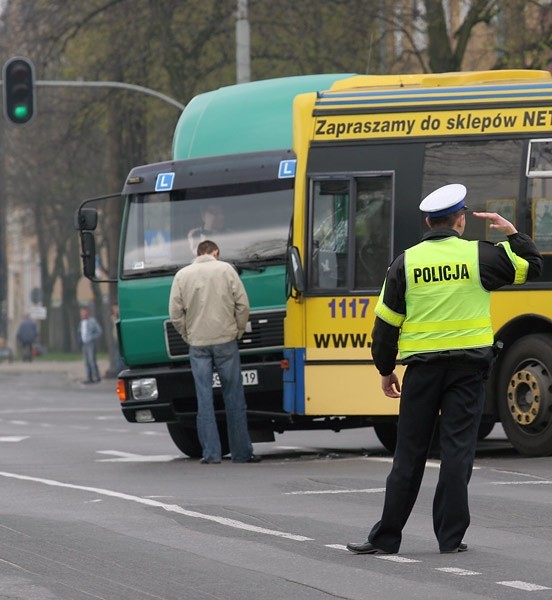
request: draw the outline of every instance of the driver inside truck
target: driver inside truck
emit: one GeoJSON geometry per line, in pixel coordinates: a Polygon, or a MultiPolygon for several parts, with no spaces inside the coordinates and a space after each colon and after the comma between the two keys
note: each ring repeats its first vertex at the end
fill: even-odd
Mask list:
{"type": "Polygon", "coordinates": [[[219,205],[212,204],[201,210],[202,225],[192,229],[188,232],[188,241],[194,257],[197,253],[198,244],[207,239],[217,240],[217,233],[221,233],[226,231],[224,209],[219,205]]]}

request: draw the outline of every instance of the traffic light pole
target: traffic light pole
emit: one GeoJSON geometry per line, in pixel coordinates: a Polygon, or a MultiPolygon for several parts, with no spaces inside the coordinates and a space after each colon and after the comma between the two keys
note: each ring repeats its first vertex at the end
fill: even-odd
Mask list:
{"type": "Polygon", "coordinates": [[[7,347],[8,343],[7,320],[7,300],[8,296],[7,291],[8,275],[7,250],[6,203],[5,163],[5,138],[4,125],[0,126],[0,338],[7,347]]]}
{"type": "MultiPolygon", "coordinates": [[[[116,88],[139,92],[155,97],[177,108],[182,111],[185,107],[185,105],[170,97],[156,90],[139,85],[113,81],[99,81],[45,80],[38,80],[34,82],[34,86],[45,87],[54,87],[105,88],[116,88]]],[[[3,86],[3,81],[0,81],[0,86],[3,86]]]]}
{"type": "Polygon", "coordinates": [[[147,94],[157,98],[181,110],[184,110],[185,105],[166,95],[153,89],[138,85],[121,82],[107,81],[77,81],[39,80],[34,82],[36,86],[45,87],[75,87],[116,88],[129,90],[147,94]]]}

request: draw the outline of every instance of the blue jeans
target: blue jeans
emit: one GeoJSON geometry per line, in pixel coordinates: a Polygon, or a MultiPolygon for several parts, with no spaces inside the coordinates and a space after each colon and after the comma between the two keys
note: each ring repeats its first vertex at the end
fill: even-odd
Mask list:
{"type": "Polygon", "coordinates": [[[100,380],[100,376],[96,360],[96,350],[95,341],[87,342],[82,344],[83,355],[86,371],[87,380],[94,382],[100,380]]]}
{"type": "Polygon", "coordinates": [[[197,400],[197,430],[203,453],[203,458],[210,461],[221,461],[221,447],[215,414],[213,396],[213,366],[217,371],[220,379],[226,415],[229,445],[233,462],[245,462],[252,456],[253,452],[247,426],[246,403],[242,384],[240,359],[236,340],[227,343],[204,346],[190,346],[189,355],[195,385],[197,400]]]}

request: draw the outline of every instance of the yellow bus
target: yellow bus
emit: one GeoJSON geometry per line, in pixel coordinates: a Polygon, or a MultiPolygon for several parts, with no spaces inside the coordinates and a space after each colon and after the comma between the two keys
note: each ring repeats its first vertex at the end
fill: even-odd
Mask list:
{"type": "MultiPolygon", "coordinates": [[[[493,328],[503,347],[489,381],[480,437],[485,437],[499,419],[511,443],[523,455],[552,455],[552,79],[547,71],[513,70],[441,74],[356,76],[336,82],[328,91],[298,95],[294,103],[294,150],[297,156],[294,209],[289,252],[289,293],[285,323],[284,406],[289,413],[323,418],[357,419],[358,424],[373,425],[381,442],[392,451],[395,442],[398,402],[383,396],[370,349],[375,306],[388,265],[402,251],[418,242],[426,228],[418,206],[424,195],[447,183],[464,183],[468,189],[467,203],[470,210],[499,212],[523,231],[532,235],[544,257],[544,273],[538,281],[517,288],[505,288],[491,295],[493,328]]],[[[484,222],[468,215],[465,238],[497,242],[503,239],[484,222]]]]}

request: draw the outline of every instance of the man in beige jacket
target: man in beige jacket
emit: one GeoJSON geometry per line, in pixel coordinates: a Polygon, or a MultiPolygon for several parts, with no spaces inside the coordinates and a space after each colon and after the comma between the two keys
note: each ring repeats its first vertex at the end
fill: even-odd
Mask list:
{"type": "Polygon", "coordinates": [[[221,447],[214,409],[213,394],[213,365],[216,369],[221,383],[226,415],[229,445],[233,463],[258,462],[259,458],[254,455],[247,427],[246,403],[242,384],[240,360],[237,342],[243,335],[249,316],[249,302],[241,280],[232,266],[219,260],[219,248],[213,241],[205,240],[199,244],[194,262],[178,271],[172,285],[169,303],[169,313],[173,324],[189,347],[190,362],[195,384],[198,408],[197,417],[197,430],[203,453],[202,464],[221,463],[221,447]]]}

